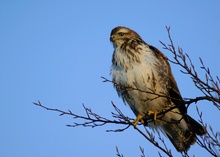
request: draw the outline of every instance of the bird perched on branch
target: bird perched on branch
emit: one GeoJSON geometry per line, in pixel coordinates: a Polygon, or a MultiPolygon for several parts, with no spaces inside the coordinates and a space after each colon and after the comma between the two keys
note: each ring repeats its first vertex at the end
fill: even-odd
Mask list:
{"type": "Polygon", "coordinates": [[[144,42],[136,32],[128,28],[119,26],[115,28],[111,31],[110,40],[113,43],[114,51],[112,59],[111,73],[115,87],[119,96],[128,104],[137,117],[133,124],[135,127],[140,122],[154,129],[162,131],[170,140],[179,152],[183,152],[188,150],[190,146],[194,144],[196,140],[196,135],[202,135],[206,133],[206,129],[187,114],[187,110],[178,88],[177,84],[174,78],[167,58],[156,48],[144,42]]]}

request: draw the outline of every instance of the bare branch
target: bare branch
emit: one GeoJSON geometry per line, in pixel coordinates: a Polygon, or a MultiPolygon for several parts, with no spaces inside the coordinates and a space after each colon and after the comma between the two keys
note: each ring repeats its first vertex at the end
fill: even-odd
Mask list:
{"type": "Polygon", "coordinates": [[[140,145],[141,157],[145,157],[144,148],[143,149],[140,145]]]}
{"type": "MultiPolygon", "coordinates": [[[[66,115],[71,116],[75,119],[78,120],[84,120],[82,123],[74,122],[74,124],[69,124],[66,126],[71,127],[78,127],[76,126],[90,127],[94,128],[95,127],[99,127],[108,124],[118,124],[127,125],[126,128],[120,130],[122,131],[123,131],[129,127],[130,125],[131,124],[124,120],[122,116],[121,118],[121,115],[116,115],[118,114],[113,113],[113,115],[117,116],[117,119],[115,119],[111,120],[103,117],[95,113],[89,108],[87,108],[83,103],[83,107],[85,111],[86,115],[86,116],[79,115],[74,113],[69,110],[68,111],[64,111],[59,109],[50,108],[43,105],[42,105],[39,100],[36,104],[34,101],[34,104],[47,110],[51,111],[58,112],[60,116],[66,115]]],[[[117,132],[119,131],[118,129],[116,130],[111,130],[117,132]]],[[[128,120],[129,120],[129,118],[125,118],[128,120]]]]}
{"type": "MultiPolygon", "coordinates": [[[[112,112],[112,116],[113,118],[112,120],[110,119],[105,118],[95,113],[90,109],[83,105],[84,111],[85,109],[86,116],[79,115],[72,112],[73,111],[68,110],[68,112],[59,109],[55,109],[47,107],[41,104],[39,100],[36,104],[34,101],[34,104],[47,110],[57,112],[61,115],[66,115],[71,116],[76,120],[85,120],[81,123],[76,122],[75,121],[73,125],[66,125],[69,127],[75,127],[79,126],[88,127],[92,127],[92,128],[105,125],[108,124],[118,124],[125,125],[125,127],[121,129],[107,130],[107,132],[121,132],[127,129],[131,126],[133,126],[131,121],[135,120],[124,115],[116,105],[112,102],[112,104],[116,113],[112,112]]],[[[172,157],[171,150],[167,151],[169,149],[163,147],[159,145],[154,136],[153,133],[149,132],[147,128],[145,126],[145,131],[147,132],[144,132],[136,126],[134,126],[134,129],[138,131],[143,137],[167,155],[167,156],[172,157]]],[[[151,120],[152,122],[153,117],[151,117],[147,120],[151,120]]]]}
{"type": "MultiPolygon", "coordinates": [[[[220,133],[214,133],[214,132],[211,126],[209,126],[209,131],[208,129],[206,135],[202,136],[199,138],[197,138],[197,141],[198,145],[199,145],[206,150],[213,156],[215,157],[219,157],[220,156],[219,151],[220,153],[220,133]]],[[[204,127],[205,125],[202,118],[202,112],[199,111],[198,107],[196,108],[200,119],[200,123],[201,122],[204,127]]]]}
{"type": "Polygon", "coordinates": [[[168,33],[168,37],[170,42],[170,44],[166,44],[161,41],[160,42],[163,46],[164,49],[170,51],[173,55],[173,60],[168,59],[170,62],[179,66],[183,69],[179,70],[184,74],[189,75],[192,80],[194,83],[196,88],[200,90],[204,95],[205,96],[199,96],[196,98],[188,98],[189,101],[184,102],[187,104],[194,102],[197,102],[203,100],[211,101],[218,109],[219,111],[220,109],[220,90],[219,85],[220,81],[218,77],[216,77],[216,81],[212,76],[210,70],[210,69],[205,66],[204,63],[201,58],[199,58],[201,65],[201,67],[200,67],[204,72],[205,80],[204,80],[199,77],[194,65],[188,54],[184,53],[182,49],[183,48],[178,47],[178,50],[176,50],[173,42],[171,36],[170,31],[170,27],[166,27],[168,33]]]}
{"type": "Polygon", "coordinates": [[[121,155],[117,146],[116,147],[116,155],[119,157],[124,157],[122,153],[121,155]]]}

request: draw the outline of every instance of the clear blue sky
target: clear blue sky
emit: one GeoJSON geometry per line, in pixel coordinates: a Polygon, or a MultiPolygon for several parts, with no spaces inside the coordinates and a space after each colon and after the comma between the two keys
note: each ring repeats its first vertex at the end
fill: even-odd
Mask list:
{"type": "MultiPolygon", "coordinates": [[[[78,1],[40,0],[36,1],[26,0],[11,0],[5,1],[1,0],[0,5],[0,98],[1,102],[0,119],[0,156],[5,157],[45,157],[76,156],[111,157],[116,156],[115,148],[116,144],[125,157],[132,156],[140,156],[139,146],[144,147],[146,155],[153,156],[157,155],[157,150],[139,134],[131,128],[122,133],[108,133],[104,130],[121,127],[113,125],[93,129],[89,128],[69,128],[64,125],[75,122],[71,117],[59,117],[57,113],[50,112],[35,106],[31,103],[40,100],[44,105],[65,110],[69,109],[78,114],[84,114],[81,103],[83,103],[101,115],[110,117],[112,109],[111,100],[127,115],[134,118],[133,114],[117,95],[111,84],[102,82],[101,76],[111,79],[109,74],[113,49],[109,39],[110,30],[118,25],[130,27],[139,33],[146,42],[155,46],[164,52],[169,57],[173,56],[168,52],[163,50],[159,40],[168,43],[167,33],[164,26],[171,26],[171,31],[175,45],[180,46],[190,55],[196,66],[200,67],[198,57],[202,57],[205,64],[210,68],[212,73],[219,76],[220,40],[220,22],[219,1],[186,1],[182,2],[166,1],[120,1],[116,0],[106,1],[97,0],[89,1],[78,1]]],[[[180,73],[178,66],[171,65],[183,97],[192,97],[201,95],[188,77],[180,73]]],[[[203,112],[205,121],[211,124],[215,130],[220,130],[219,120],[220,116],[210,102],[201,102],[197,104],[203,112]]],[[[189,154],[194,154],[207,156],[196,144],[190,149],[189,154]]],[[[198,120],[194,104],[189,109],[189,114],[198,120]]],[[[168,144],[173,150],[173,154],[177,153],[166,138],[168,144]]],[[[205,76],[199,69],[200,76],[205,76]]]]}

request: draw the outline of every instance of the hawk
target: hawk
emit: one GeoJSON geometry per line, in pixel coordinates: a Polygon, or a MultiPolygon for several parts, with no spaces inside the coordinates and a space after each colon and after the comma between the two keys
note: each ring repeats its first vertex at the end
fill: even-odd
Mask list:
{"type": "Polygon", "coordinates": [[[206,129],[187,114],[187,110],[171,70],[168,60],[165,55],[156,48],[144,42],[140,36],[134,31],[128,28],[119,26],[115,28],[111,31],[110,40],[113,43],[114,51],[112,58],[111,74],[114,85],[118,94],[123,100],[123,101],[129,105],[131,109],[137,117],[133,124],[135,127],[140,122],[150,127],[154,130],[160,130],[170,139],[177,151],[184,152],[188,150],[196,141],[196,135],[202,135],[206,133],[206,129]]]}

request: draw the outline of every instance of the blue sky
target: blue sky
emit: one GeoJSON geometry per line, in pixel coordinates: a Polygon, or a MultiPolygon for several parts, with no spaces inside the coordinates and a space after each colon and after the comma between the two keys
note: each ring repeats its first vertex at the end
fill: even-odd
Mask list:
{"type": "MultiPolygon", "coordinates": [[[[75,122],[71,117],[59,117],[57,113],[47,111],[32,104],[38,100],[43,104],[49,107],[67,110],[84,115],[82,103],[91,108],[95,112],[110,118],[113,110],[111,104],[112,100],[126,115],[135,118],[129,107],[124,105],[117,95],[111,84],[102,82],[101,75],[110,79],[110,67],[113,48],[109,40],[110,29],[120,25],[129,27],[138,32],[146,42],[155,46],[165,53],[169,57],[173,57],[170,53],[163,50],[159,40],[169,43],[165,26],[171,26],[171,32],[175,45],[183,48],[191,57],[196,67],[200,68],[198,56],[202,58],[204,62],[210,69],[214,76],[219,75],[220,23],[219,1],[153,1],[141,0],[137,2],[131,1],[99,1],[41,0],[36,1],[26,0],[14,1],[0,1],[0,87],[1,107],[0,122],[1,126],[0,143],[0,156],[9,157],[19,156],[46,157],[51,156],[55,157],[62,156],[102,156],[111,157],[116,156],[115,146],[119,147],[120,152],[127,156],[140,156],[139,146],[144,147],[146,155],[153,156],[157,155],[157,150],[132,128],[120,133],[106,133],[105,129],[113,129],[121,126],[110,125],[99,128],[69,128],[64,125],[75,122]]],[[[201,94],[193,85],[190,79],[179,71],[179,67],[171,64],[176,79],[183,97],[193,97],[201,94]]],[[[215,130],[220,131],[219,121],[220,116],[214,107],[208,102],[201,102],[197,104],[203,113],[205,121],[213,126],[215,130]]],[[[195,145],[189,151],[189,155],[206,156],[206,152],[195,145]]],[[[194,103],[188,111],[191,116],[198,120],[194,103]]],[[[167,145],[173,149],[173,153],[178,155],[167,138],[167,145]]],[[[199,75],[204,78],[204,73],[198,69],[199,75]]]]}

